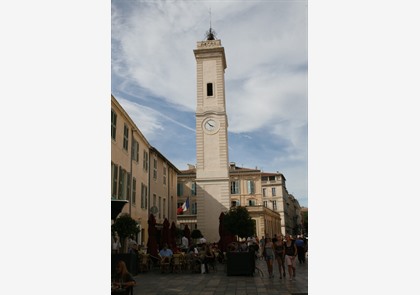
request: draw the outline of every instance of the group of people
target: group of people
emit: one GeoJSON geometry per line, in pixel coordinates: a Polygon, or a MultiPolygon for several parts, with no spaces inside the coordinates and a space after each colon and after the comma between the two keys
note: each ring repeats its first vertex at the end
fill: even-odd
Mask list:
{"type": "MultiPolygon", "coordinates": [[[[121,242],[119,236],[117,232],[115,232],[112,238],[112,253],[115,254],[121,253],[121,246],[122,248],[121,242]]],[[[134,236],[130,236],[128,239],[128,253],[136,253],[139,249],[140,245],[138,245],[138,244],[134,238],[134,236]]]]}
{"type": "Polygon", "coordinates": [[[277,262],[280,275],[280,279],[286,278],[286,274],[285,265],[287,265],[288,272],[289,276],[289,280],[293,280],[296,275],[296,257],[298,257],[299,263],[305,263],[305,256],[307,249],[304,242],[303,238],[299,238],[295,241],[289,234],[285,234],[285,241],[280,237],[279,239],[276,235],[272,238],[268,237],[263,238],[262,247],[262,255],[263,259],[265,259],[270,278],[274,278],[273,269],[274,260],[277,262]]]}

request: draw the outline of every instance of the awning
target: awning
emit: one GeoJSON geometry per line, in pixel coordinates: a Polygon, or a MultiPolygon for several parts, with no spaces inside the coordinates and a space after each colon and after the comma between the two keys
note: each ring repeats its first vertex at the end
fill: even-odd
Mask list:
{"type": "Polygon", "coordinates": [[[127,200],[123,200],[111,199],[111,219],[114,220],[117,218],[117,217],[121,212],[125,204],[129,202],[127,200]]]}

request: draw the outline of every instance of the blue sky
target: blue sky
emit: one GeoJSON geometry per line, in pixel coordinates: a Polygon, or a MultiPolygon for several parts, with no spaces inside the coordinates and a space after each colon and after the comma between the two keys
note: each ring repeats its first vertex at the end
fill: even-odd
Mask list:
{"type": "Polygon", "coordinates": [[[287,190],[298,199],[301,206],[308,207],[308,45],[307,1],[111,1],[112,71],[112,93],[122,105],[151,144],[163,154],[180,170],[187,169],[187,164],[196,164],[195,135],[196,83],[194,50],[197,42],[205,39],[205,33],[210,27],[210,9],[212,26],[226,51],[227,66],[225,73],[228,126],[229,161],[242,167],[257,168],[267,172],[280,172],[285,176],[287,190]]]}

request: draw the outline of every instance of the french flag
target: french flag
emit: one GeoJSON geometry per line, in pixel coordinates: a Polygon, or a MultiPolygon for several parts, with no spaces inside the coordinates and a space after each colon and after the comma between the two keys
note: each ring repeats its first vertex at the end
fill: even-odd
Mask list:
{"type": "Polygon", "coordinates": [[[182,206],[183,212],[187,211],[189,208],[189,197],[187,197],[187,199],[183,204],[182,206]]]}

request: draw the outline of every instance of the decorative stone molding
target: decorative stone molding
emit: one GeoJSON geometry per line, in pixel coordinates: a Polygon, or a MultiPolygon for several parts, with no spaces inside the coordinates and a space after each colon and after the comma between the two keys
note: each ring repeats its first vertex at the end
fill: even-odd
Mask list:
{"type": "Polygon", "coordinates": [[[197,48],[208,48],[221,47],[221,40],[207,40],[205,41],[201,41],[197,42],[197,48]]]}

